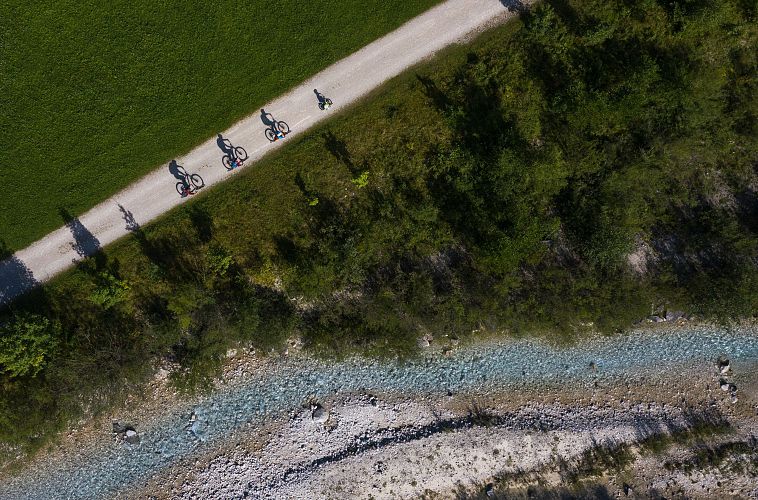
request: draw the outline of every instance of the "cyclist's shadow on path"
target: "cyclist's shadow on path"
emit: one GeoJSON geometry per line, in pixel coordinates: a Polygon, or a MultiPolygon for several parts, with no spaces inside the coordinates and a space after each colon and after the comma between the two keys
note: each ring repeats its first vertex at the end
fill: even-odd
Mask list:
{"type": "Polygon", "coordinates": [[[225,155],[229,155],[233,157],[235,153],[232,145],[230,140],[226,139],[219,133],[217,137],[217,144],[219,148],[225,155]]]}
{"type": "Polygon", "coordinates": [[[271,113],[267,113],[262,107],[261,112],[261,120],[264,125],[269,128],[275,128],[276,122],[276,121],[271,113]]]}
{"type": "Polygon", "coordinates": [[[181,181],[185,181],[187,175],[186,171],[183,166],[178,165],[177,160],[171,160],[168,167],[170,173],[177,179],[181,181]]]}

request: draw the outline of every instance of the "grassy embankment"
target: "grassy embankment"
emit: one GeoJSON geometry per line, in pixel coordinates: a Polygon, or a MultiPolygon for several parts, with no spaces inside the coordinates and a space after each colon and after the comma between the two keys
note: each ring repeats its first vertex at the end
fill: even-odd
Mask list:
{"type": "Polygon", "coordinates": [[[756,259],[758,208],[756,201],[756,14],[739,1],[670,4],[558,0],[541,3],[532,13],[399,78],[350,111],[239,175],[49,284],[14,307],[0,347],[3,391],[0,401],[0,440],[15,443],[40,443],[80,409],[83,393],[90,409],[106,406],[147,375],[158,357],[178,363],[175,382],[189,388],[213,375],[229,346],[247,342],[265,350],[280,345],[295,332],[309,349],[325,353],[366,352],[391,356],[413,353],[419,333],[461,335],[481,327],[521,334],[550,331],[564,336],[583,332],[589,322],[609,333],[649,314],[652,305],[684,308],[700,316],[720,318],[754,316],[758,302],[756,259]],[[647,248],[652,256],[630,265],[628,256],[647,248]]]}
{"type": "Polygon", "coordinates": [[[4,110],[0,128],[0,244],[16,251],[63,224],[62,209],[77,216],[143,175],[222,130],[311,75],[393,29],[440,0],[312,0],[296,3],[259,0],[160,4],[146,0],[105,2],[66,0],[44,6],[11,0],[0,5],[0,109],[4,110]]]}

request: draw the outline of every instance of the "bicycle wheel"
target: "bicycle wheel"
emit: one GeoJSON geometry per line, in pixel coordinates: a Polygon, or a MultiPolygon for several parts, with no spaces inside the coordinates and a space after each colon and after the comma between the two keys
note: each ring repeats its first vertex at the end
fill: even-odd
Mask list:
{"type": "Polygon", "coordinates": [[[331,99],[327,98],[325,101],[325,103],[327,106],[331,106],[333,103],[331,99]]]}
{"type": "Polygon", "coordinates": [[[237,157],[239,159],[244,162],[248,157],[246,150],[242,147],[238,146],[234,150],[237,157]]]}
{"type": "Polygon", "coordinates": [[[276,135],[274,131],[270,128],[269,128],[265,130],[265,135],[267,139],[271,142],[274,142],[276,139],[276,135]]]}
{"type": "Polygon", "coordinates": [[[280,122],[277,122],[277,127],[283,134],[287,134],[290,130],[288,124],[282,121],[278,121],[280,122]]]}
{"type": "Polygon", "coordinates": [[[200,189],[205,186],[204,185],[204,181],[201,176],[198,175],[200,174],[194,174],[190,175],[190,180],[195,189],[200,189]]]}
{"type": "Polygon", "coordinates": [[[185,196],[185,186],[183,182],[180,181],[176,183],[176,189],[179,195],[183,197],[185,196]]]}
{"type": "Polygon", "coordinates": [[[224,167],[228,170],[232,170],[234,168],[232,164],[232,160],[229,154],[222,156],[222,163],[224,167]]]}

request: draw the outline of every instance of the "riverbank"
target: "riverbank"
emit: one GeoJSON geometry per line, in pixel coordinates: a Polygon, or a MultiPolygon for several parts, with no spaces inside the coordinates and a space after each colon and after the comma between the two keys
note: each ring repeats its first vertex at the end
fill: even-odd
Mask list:
{"type": "MultiPolygon", "coordinates": [[[[39,457],[18,475],[3,473],[0,498],[92,498],[151,495],[161,498],[198,498],[261,497],[318,498],[341,488],[349,497],[418,496],[428,489],[444,497],[457,487],[474,487],[504,472],[544,470],[559,460],[574,460],[596,443],[632,443],[662,432],[683,431],[704,420],[728,424],[733,435],[745,440],[756,433],[756,362],[758,358],[758,329],[745,325],[729,331],[708,325],[654,328],[611,337],[598,336],[563,348],[532,339],[486,341],[452,348],[431,346],[426,355],[404,362],[352,358],[337,362],[321,361],[291,349],[286,356],[264,358],[240,351],[229,359],[224,376],[212,394],[185,401],[170,392],[165,380],[156,379],[144,401],[138,394],[125,407],[71,432],[53,452],[39,457]],[[729,372],[722,375],[715,361],[721,356],[730,360],[729,372]],[[138,442],[126,442],[126,427],[134,429],[138,442]],[[728,391],[720,389],[727,377],[728,391]]],[[[740,480],[722,482],[741,491],[740,480]]]]}

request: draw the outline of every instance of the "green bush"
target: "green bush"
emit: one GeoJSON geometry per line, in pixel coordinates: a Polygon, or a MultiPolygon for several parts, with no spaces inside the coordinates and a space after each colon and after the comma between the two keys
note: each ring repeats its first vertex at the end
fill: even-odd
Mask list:
{"type": "Polygon", "coordinates": [[[108,272],[102,272],[98,274],[97,287],[88,298],[91,302],[105,309],[108,309],[127,300],[130,287],[126,281],[120,280],[108,272]]]}
{"type": "Polygon", "coordinates": [[[33,377],[43,370],[50,359],[55,356],[61,334],[61,326],[59,322],[49,320],[41,316],[32,314],[23,314],[13,318],[10,324],[0,327],[0,371],[12,378],[28,376],[33,377]]]}

